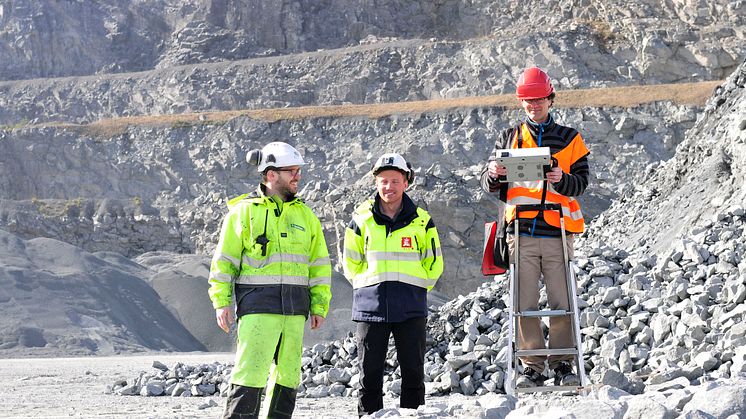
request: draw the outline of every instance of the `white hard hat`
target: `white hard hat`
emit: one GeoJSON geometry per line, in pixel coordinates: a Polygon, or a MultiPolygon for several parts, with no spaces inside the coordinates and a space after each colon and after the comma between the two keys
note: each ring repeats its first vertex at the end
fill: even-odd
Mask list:
{"type": "Polygon", "coordinates": [[[414,173],[410,164],[398,153],[386,153],[379,157],[373,167],[372,172],[374,176],[381,172],[381,171],[389,169],[398,170],[404,173],[409,183],[412,183],[414,177],[414,173]]]}
{"type": "Polygon", "coordinates": [[[263,147],[261,150],[252,150],[247,153],[246,161],[253,165],[257,165],[257,171],[261,173],[265,171],[268,167],[275,167],[279,168],[283,167],[304,165],[305,163],[301,155],[295,148],[288,144],[283,142],[271,142],[263,147]]]}

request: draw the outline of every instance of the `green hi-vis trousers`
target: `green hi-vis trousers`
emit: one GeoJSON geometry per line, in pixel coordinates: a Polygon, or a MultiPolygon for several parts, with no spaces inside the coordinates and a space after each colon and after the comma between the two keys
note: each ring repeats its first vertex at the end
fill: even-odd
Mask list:
{"type": "Polygon", "coordinates": [[[301,359],[305,319],[303,315],[262,314],[248,314],[240,317],[238,324],[238,339],[236,356],[230,383],[248,387],[262,388],[266,386],[271,365],[275,360],[276,384],[293,389],[297,388],[300,383],[301,359]]]}

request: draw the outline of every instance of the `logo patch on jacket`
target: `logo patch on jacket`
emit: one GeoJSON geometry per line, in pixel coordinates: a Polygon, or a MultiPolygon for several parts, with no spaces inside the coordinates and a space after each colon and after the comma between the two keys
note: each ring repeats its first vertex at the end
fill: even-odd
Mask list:
{"type": "Polygon", "coordinates": [[[402,237],[401,243],[401,247],[404,248],[412,248],[412,238],[410,237],[402,237]]]}
{"type": "Polygon", "coordinates": [[[290,227],[291,227],[301,231],[305,232],[305,228],[299,225],[292,223],[291,222],[290,227]]]}

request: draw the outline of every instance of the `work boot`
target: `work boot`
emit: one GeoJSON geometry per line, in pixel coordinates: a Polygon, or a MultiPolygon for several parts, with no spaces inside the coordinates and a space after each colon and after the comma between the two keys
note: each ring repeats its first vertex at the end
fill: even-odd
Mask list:
{"type": "Polygon", "coordinates": [[[543,384],[544,376],[539,372],[530,367],[525,367],[523,372],[517,379],[515,384],[517,388],[529,388],[538,386],[543,384]]]}
{"type": "Polygon", "coordinates": [[[555,385],[562,386],[577,386],[581,385],[579,377],[573,371],[573,369],[570,363],[566,361],[562,361],[554,370],[554,381],[555,385]]]}
{"type": "Polygon", "coordinates": [[[235,384],[230,384],[227,397],[225,410],[223,414],[223,419],[258,419],[259,415],[263,388],[248,387],[235,384]]]}
{"type": "Polygon", "coordinates": [[[283,385],[276,384],[273,390],[269,408],[268,417],[270,419],[290,419],[292,416],[296,402],[297,390],[282,386],[283,385]]]}

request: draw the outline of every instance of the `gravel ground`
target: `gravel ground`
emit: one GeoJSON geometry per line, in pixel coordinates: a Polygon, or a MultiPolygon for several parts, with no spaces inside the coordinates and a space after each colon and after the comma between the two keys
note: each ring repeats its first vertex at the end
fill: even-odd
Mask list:
{"type": "MultiPolygon", "coordinates": [[[[188,397],[184,398],[125,396],[105,394],[107,385],[111,385],[116,379],[130,379],[137,376],[140,371],[149,371],[155,359],[170,366],[177,362],[192,364],[232,361],[232,353],[198,353],[164,354],[157,353],[146,355],[106,357],[66,358],[0,359],[4,385],[0,387],[0,418],[66,418],[70,417],[99,418],[217,418],[222,411],[224,398],[188,397]],[[207,407],[213,399],[217,405],[207,407]]],[[[354,398],[339,398],[307,399],[299,399],[294,417],[335,418],[354,417],[356,402],[354,398]]],[[[387,406],[393,407],[392,400],[386,400],[387,406]]]]}

